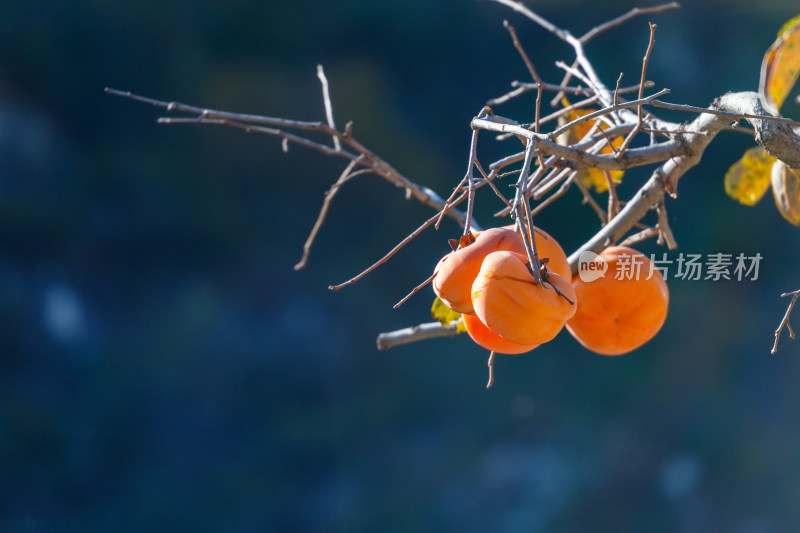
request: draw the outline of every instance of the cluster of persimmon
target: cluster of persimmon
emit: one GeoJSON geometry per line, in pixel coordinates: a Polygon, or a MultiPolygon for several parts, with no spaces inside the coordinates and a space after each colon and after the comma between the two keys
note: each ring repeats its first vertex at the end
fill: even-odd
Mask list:
{"type": "Polygon", "coordinates": [[[591,351],[605,355],[619,355],[636,349],[656,335],[666,319],[669,296],[666,284],[660,272],[653,268],[646,256],[628,247],[613,246],[603,251],[594,261],[607,263],[608,267],[598,265],[606,274],[590,281],[573,274],[565,252],[552,236],[537,227],[534,232],[536,249],[540,261],[541,283],[536,283],[523,239],[511,226],[487,230],[462,238],[456,249],[442,258],[436,266],[432,283],[434,291],[446,306],[461,315],[467,333],[479,345],[496,353],[513,354],[525,353],[553,339],[565,327],[578,342],[591,351]],[[636,262],[645,276],[615,276],[622,260],[636,262]]]}

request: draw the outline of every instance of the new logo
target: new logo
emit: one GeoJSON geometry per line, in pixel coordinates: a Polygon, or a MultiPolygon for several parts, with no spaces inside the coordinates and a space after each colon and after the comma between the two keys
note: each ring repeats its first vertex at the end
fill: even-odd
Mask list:
{"type": "Polygon", "coordinates": [[[578,275],[583,282],[589,283],[605,276],[608,269],[608,263],[602,256],[590,251],[585,251],[580,254],[579,259],[578,275]]]}

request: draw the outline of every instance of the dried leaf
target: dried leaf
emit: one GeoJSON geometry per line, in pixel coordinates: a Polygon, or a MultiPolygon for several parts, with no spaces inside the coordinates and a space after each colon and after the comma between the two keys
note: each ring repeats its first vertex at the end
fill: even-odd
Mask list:
{"type": "Polygon", "coordinates": [[[746,151],[740,160],[733,164],[726,173],[724,180],[725,191],[730,197],[747,206],[753,206],[759,202],[770,186],[771,170],[773,164],[776,160],[773,156],[769,155],[762,146],[757,146],[746,151]]]}
{"type": "Polygon", "coordinates": [[[776,40],[767,51],[762,62],[759,92],[763,105],[776,114],[791,91],[800,73],[800,15],[785,23],[776,40]]]}
{"type": "MultiPolygon", "coordinates": [[[[594,168],[585,168],[578,171],[577,178],[589,188],[593,188],[596,192],[601,193],[608,190],[608,180],[606,175],[607,171],[614,184],[620,183],[624,172],[623,170],[606,171],[594,168]]],[[[564,134],[558,137],[557,143],[568,146],[578,142],[594,127],[595,121],[588,121],[576,125],[564,134]]],[[[559,126],[566,124],[580,117],[595,111],[594,109],[580,109],[571,111],[559,118],[559,126]]],[[[612,139],[603,147],[600,153],[605,154],[614,154],[624,141],[622,137],[612,139]]],[[[563,99],[561,105],[568,106],[569,102],[563,99]]]]}
{"type": "Polygon", "coordinates": [[[434,300],[431,310],[432,317],[440,322],[444,326],[449,326],[454,321],[458,320],[457,331],[458,333],[462,333],[466,331],[463,321],[460,320],[461,314],[450,309],[440,298],[436,297],[434,300]]]}
{"type": "Polygon", "coordinates": [[[793,169],[786,166],[783,162],[776,160],[772,167],[772,185],[776,206],[784,218],[794,225],[800,226],[800,169],[793,169]]]}

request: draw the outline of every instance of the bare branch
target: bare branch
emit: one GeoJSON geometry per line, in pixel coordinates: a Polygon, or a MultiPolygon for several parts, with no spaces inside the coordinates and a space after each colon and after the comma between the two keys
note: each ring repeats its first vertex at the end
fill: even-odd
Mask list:
{"type": "Polygon", "coordinates": [[[792,292],[782,294],[781,298],[792,296],[792,300],[790,302],[782,320],[775,332],[775,338],[773,347],[770,354],[774,354],[777,352],[779,339],[784,327],[788,328],[790,333],[790,338],[794,340],[795,336],[793,331],[789,323],[789,319],[793,309],[800,295],[800,289],[792,292]]]}
{"type": "MultiPolygon", "coordinates": [[[[351,135],[351,126],[346,127],[345,132],[340,132],[326,124],[321,122],[305,122],[258,115],[234,113],[197,107],[173,101],[168,102],[137,95],[129,92],[106,88],[105,93],[123,97],[172,111],[178,111],[194,115],[194,122],[205,124],[212,123],[233,127],[247,131],[277,136],[318,151],[327,155],[336,155],[353,160],[357,155],[343,150],[337,150],[293,134],[270,127],[320,132],[339,139],[357,153],[369,160],[376,173],[392,183],[397,187],[405,189],[413,197],[423,204],[438,210],[444,208],[445,204],[441,197],[429,188],[418,185],[404,176],[391,165],[363,145],[351,135]],[[254,127],[250,124],[269,126],[267,128],[254,127]]],[[[466,215],[456,210],[449,210],[447,215],[463,225],[466,220],[466,215]]],[[[160,119],[159,122],[170,124],[192,122],[192,119],[160,119]]]]}
{"type": "Polygon", "coordinates": [[[670,92],[669,89],[664,89],[645,98],[640,97],[636,100],[609,105],[599,110],[583,115],[568,123],[556,129],[548,135],[551,139],[556,138],[576,125],[611,113],[618,110],[634,107],[641,107],[642,104],[646,104],[661,96],[670,92]]]}
{"type": "Polygon", "coordinates": [[[379,334],[377,338],[377,346],[378,350],[386,350],[400,345],[428,339],[447,337],[452,337],[458,334],[458,321],[454,321],[449,326],[444,326],[438,322],[425,323],[391,332],[383,333],[379,334]]]}

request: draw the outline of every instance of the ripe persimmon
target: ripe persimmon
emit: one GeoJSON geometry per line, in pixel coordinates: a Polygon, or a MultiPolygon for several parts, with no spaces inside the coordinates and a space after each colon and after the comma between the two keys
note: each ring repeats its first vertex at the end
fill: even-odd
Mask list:
{"type": "MultiPolygon", "coordinates": [[[[548,270],[557,274],[567,280],[572,279],[572,274],[566,253],[557,241],[548,233],[536,226],[534,233],[537,250],[537,254],[540,260],[548,259],[546,265],[548,270]]],[[[503,228],[514,229],[514,225],[510,225],[503,228]]]]}
{"type": "Polygon", "coordinates": [[[613,246],[603,251],[600,255],[609,265],[603,277],[586,282],[576,275],[573,284],[578,301],[576,314],[566,322],[568,331],[587,349],[603,355],[620,355],[636,349],[654,337],[665,321],[668,309],[669,295],[667,285],[658,269],[653,269],[649,259],[644,254],[627,247],[613,246]],[[623,261],[627,262],[624,268],[619,268],[623,261]]]}
{"type": "Polygon", "coordinates": [[[478,318],[490,329],[507,340],[516,344],[535,345],[550,341],[555,337],[575,311],[575,293],[570,283],[558,274],[549,273],[549,283],[537,284],[528,268],[526,256],[514,252],[498,251],[487,255],[472,286],[472,302],[478,318]]]}
{"type": "Polygon", "coordinates": [[[525,345],[517,344],[507,340],[496,333],[489,328],[475,315],[462,314],[462,318],[466,331],[473,341],[482,347],[497,353],[508,354],[521,354],[532,350],[538,347],[538,345],[525,345]]]}
{"type": "Polygon", "coordinates": [[[480,270],[482,262],[487,255],[498,250],[514,251],[525,255],[525,247],[523,241],[515,231],[504,228],[493,228],[480,232],[473,243],[452,252],[443,257],[436,266],[432,284],[434,292],[450,309],[465,314],[474,314],[471,296],[471,288],[474,280],[480,270]]]}

